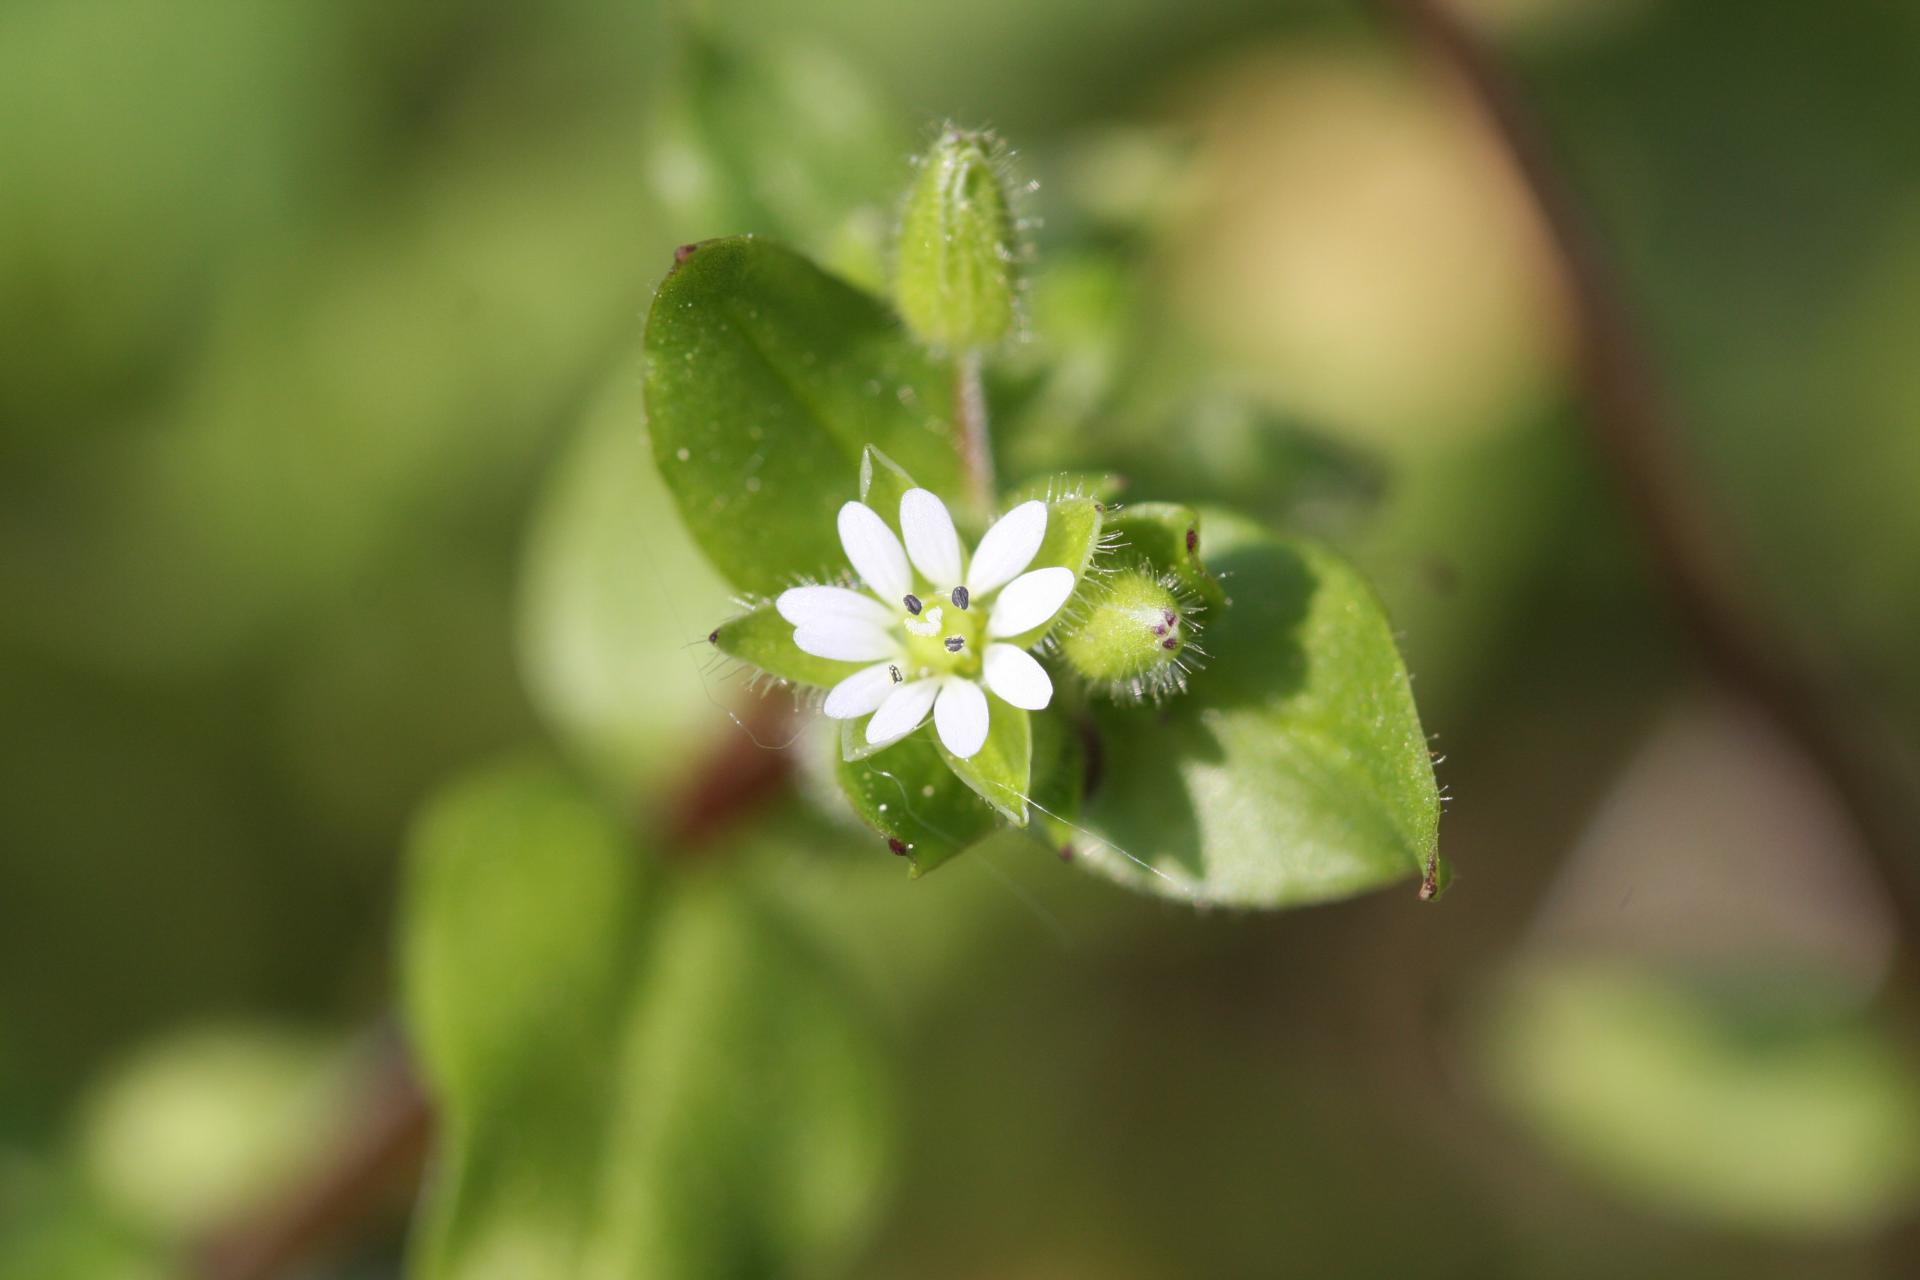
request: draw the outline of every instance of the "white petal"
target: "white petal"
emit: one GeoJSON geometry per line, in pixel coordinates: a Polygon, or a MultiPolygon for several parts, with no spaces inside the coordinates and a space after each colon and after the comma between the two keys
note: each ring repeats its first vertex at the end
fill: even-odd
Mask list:
{"type": "Polygon", "coordinates": [[[1053,617],[1072,593],[1076,581],[1071,570],[1057,566],[1033,571],[1016,578],[1003,589],[993,602],[987,633],[993,637],[1018,635],[1041,625],[1053,617]]]}
{"type": "Polygon", "coordinates": [[[866,622],[885,628],[893,625],[897,613],[865,593],[834,586],[804,586],[783,591],[776,601],[777,612],[797,628],[838,618],[866,622]]]}
{"type": "Polygon", "coordinates": [[[924,489],[915,488],[906,492],[900,502],[900,523],[908,555],[923,577],[936,587],[951,587],[961,585],[962,561],[961,545],[947,507],[936,495],[924,489]]]}
{"type": "Polygon", "coordinates": [[[925,719],[940,690],[940,681],[933,679],[921,679],[895,687],[868,722],[865,735],[869,744],[885,743],[901,737],[917,728],[925,719]]]}
{"type": "Polygon", "coordinates": [[[884,702],[895,686],[894,672],[897,668],[892,664],[882,663],[862,670],[842,680],[829,691],[823,707],[824,714],[829,718],[838,720],[853,719],[873,712],[884,702]]]}
{"type": "Polygon", "coordinates": [[[1026,651],[1010,644],[994,644],[987,647],[984,657],[983,677],[988,689],[1011,705],[1028,710],[1040,710],[1049,705],[1053,690],[1051,679],[1043,667],[1026,651]]]}
{"type": "Polygon", "coordinates": [[[941,742],[956,757],[969,758],[978,753],[985,742],[989,727],[989,712],[985,695],[976,683],[957,677],[949,677],[944,680],[934,711],[935,727],[941,742]]]}
{"type": "Polygon", "coordinates": [[[1017,506],[1005,514],[988,529],[977,548],[968,571],[966,585],[973,595],[982,596],[1008,582],[1028,567],[1042,542],[1047,525],[1048,508],[1044,502],[1031,500],[1017,506]]]}
{"type": "Polygon", "coordinates": [[[911,589],[911,579],[905,554],[899,540],[880,516],[862,503],[850,501],[841,507],[838,517],[838,530],[843,548],[852,567],[873,592],[883,600],[902,599],[911,589]]]}
{"type": "Polygon", "coordinates": [[[898,657],[902,646],[896,633],[861,620],[831,615],[796,628],[793,634],[794,644],[803,651],[814,656],[838,661],[869,662],[898,657]]]}

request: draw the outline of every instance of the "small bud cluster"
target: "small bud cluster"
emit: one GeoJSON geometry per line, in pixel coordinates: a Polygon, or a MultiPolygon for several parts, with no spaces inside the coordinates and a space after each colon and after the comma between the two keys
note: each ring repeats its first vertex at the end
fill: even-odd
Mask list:
{"type": "Polygon", "coordinates": [[[1173,575],[1156,573],[1148,564],[1138,563],[1110,572],[1096,582],[1091,580],[1074,619],[1056,635],[1060,653],[1074,669],[1113,700],[1127,702],[1156,700],[1184,690],[1186,678],[1200,652],[1194,642],[1197,627],[1194,616],[1200,608],[1173,575]]]}

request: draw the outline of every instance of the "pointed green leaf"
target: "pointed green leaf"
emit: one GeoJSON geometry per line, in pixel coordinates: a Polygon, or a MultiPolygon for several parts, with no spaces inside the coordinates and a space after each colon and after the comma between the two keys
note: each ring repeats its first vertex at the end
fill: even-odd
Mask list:
{"type": "Polygon", "coordinates": [[[801,651],[793,642],[793,624],[780,616],[772,603],[766,603],[723,623],[711,633],[711,643],[722,652],[779,678],[803,685],[827,688],[862,669],[862,664],[825,659],[801,651]]]}
{"type": "Polygon", "coordinates": [[[1213,615],[1200,643],[1212,657],[1192,678],[1189,692],[1161,706],[1097,708],[1101,766],[1083,811],[1079,864],[1143,891],[1198,903],[1251,907],[1284,906],[1342,897],[1427,872],[1436,845],[1439,802],[1428,747],[1388,622],[1370,589],[1347,563],[1317,544],[1278,537],[1237,516],[1208,511],[1209,563],[1230,588],[1230,601],[1213,615]]]}
{"type": "Polygon", "coordinates": [[[800,579],[829,577],[847,567],[835,528],[838,508],[851,496],[864,450],[873,444],[935,492],[954,492],[960,468],[951,428],[951,377],[908,339],[884,303],[830,276],[792,251],[748,236],[688,247],[655,296],[646,331],[646,407],[655,460],[696,543],[736,588],[768,596],[800,579]]]}
{"type": "Polygon", "coordinates": [[[1027,825],[1027,802],[1032,766],[1032,735],[1027,711],[1008,704],[997,696],[987,695],[990,719],[988,736],[979,753],[964,759],[953,755],[934,736],[942,758],[954,774],[1018,828],[1027,825]]]}

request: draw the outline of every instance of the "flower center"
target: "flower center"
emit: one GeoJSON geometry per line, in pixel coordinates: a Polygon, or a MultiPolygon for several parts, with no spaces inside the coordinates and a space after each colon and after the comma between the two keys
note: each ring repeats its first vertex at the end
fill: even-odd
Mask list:
{"type": "Polygon", "coordinates": [[[952,674],[975,679],[981,672],[985,609],[928,604],[919,613],[903,612],[901,618],[911,675],[918,677],[952,674]]]}

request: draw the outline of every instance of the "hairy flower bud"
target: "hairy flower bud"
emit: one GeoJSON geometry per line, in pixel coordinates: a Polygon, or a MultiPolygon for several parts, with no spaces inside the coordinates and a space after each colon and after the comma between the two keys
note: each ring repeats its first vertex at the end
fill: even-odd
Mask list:
{"type": "Polygon", "coordinates": [[[898,240],[895,287],[897,309],[918,337],[930,344],[953,351],[976,350],[996,343],[1013,330],[1016,313],[1016,225],[997,163],[998,145],[991,135],[946,128],[928,153],[903,207],[898,240]]]}
{"type": "Polygon", "coordinates": [[[1060,651],[1072,668],[1120,701],[1142,701],[1182,689],[1192,653],[1194,603],[1184,599],[1177,579],[1156,574],[1146,565],[1136,565],[1108,575],[1085,599],[1075,620],[1056,634],[1060,651]]]}

